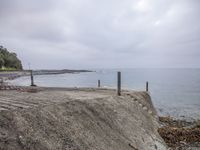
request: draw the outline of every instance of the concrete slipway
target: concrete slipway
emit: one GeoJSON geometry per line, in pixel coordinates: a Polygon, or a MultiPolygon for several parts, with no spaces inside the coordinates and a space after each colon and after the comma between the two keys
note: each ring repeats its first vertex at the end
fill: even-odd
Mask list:
{"type": "Polygon", "coordinates": [[[148,93],[144,92],[124,91],[121,96],[116,96],[116,91],[109,89],[94,89],[84,88],[80,89],[74,88],[70,89],[58,88],[41,88],[31,89],[23,88],[19,90],[0,90],[0,150],[19,150],[23,149],[38,150],[156,150],[154,149],[163,150],[167,149],[164,142],[157,132],[159,126],[155,109],[152,104],[151,99],[148,93]]]}

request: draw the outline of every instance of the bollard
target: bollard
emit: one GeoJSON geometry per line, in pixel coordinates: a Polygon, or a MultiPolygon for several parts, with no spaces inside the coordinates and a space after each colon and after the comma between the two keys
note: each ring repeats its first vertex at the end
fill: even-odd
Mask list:
{"type": "Polygon", "coordinates": [[[147,80],[146,85],[146,92],[150,91],[149,90],[149,85],[147,80]]]}
{"type": "Polygon", "coordinates": [[[121,94],[121,72],[117,72],[117,95],[120,96],[121,94]]]}
{"type": "Polygon", "coordinates": [[[100,80],[98,80],[98,88],[102,87],[101,86],[100,80]]]}
{"type": "Polygon", "coordinates": [[[34,71],[30,70],[31,76],[31,86],[36,86],[34,83],[33,72],[34,71]]]}

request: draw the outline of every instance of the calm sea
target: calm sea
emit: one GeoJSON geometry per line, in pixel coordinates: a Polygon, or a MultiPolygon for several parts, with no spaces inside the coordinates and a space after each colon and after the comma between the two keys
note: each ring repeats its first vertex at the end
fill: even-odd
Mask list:
{"type": "MultiPolygon", "coordinates": [[[[200,69],[124,69],[112,70],[100,69],[93,72],[74,74],[47,75],[39,75],[34,77],[36,85],[41,86],[64,87],[97,87],[97,81],[101,79],[101,85],[105,87],[116,87],[117,71],[122,71],[122,87],[125,89],[141,90],[145,90],[145,82],[148,81],[149,83],[149,90],[154,104],[159,114],[164,115],[170,115],[175,117],[179,117],[200,119],[200,69]]],[[[30,77],[22,77],[11,81],[13,84],[22,85],[30,85],[30,77]]]]}

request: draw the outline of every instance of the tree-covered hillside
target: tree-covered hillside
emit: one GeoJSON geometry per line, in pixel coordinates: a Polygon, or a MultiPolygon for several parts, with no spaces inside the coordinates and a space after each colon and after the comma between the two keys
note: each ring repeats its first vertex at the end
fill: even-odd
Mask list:
{"type": "Polygon", "coordinates": [[[5,48],[2,46],[0,46],[0,69],[5,68],[9,68],[13,69],[22,70],[22,66],[21,61],[17,58],[17,54],[15,53],[10,52],[5,48]]]}

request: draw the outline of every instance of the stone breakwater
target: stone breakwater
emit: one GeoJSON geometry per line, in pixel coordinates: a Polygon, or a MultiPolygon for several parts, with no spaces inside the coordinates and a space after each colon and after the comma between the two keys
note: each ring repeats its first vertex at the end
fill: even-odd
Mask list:
{"type": "Polygon", "coordinates": [[[157,132],[159,126],[158,122],[158,118],[148,93],[144,92],[123,91],[122,96],[116,96],[116,90],[84,88],[21,88],[24,90],[0,90],[0,149],[49,149],[92,150],[139,150],[143,149],[150,150],[165,150],[166,146],[164,142],[157,132]]]}
{"type": "Polygon", "coordinates": [[[0,86],[4,81],[9,80],[13,80],[20,77],[25,76],[29,76],[30,75],[30,71],[0,71],[0,86]]]}
{"type": "MultiPolygon", "coordinates": [[[[21,71],[0,71],[0,83],[3,80],[12,80],[19,77],[24,76],[30,76],[30,72],[31,74],[30,70],[23,70],[21,71]]],[[[88,72],[92,72],[94,71],[86,70],[76,70],[65,69],[61,70],[33,70],[33,75],[53,75],[58,74],[73,73],[79,73],[88,72]]]]}

